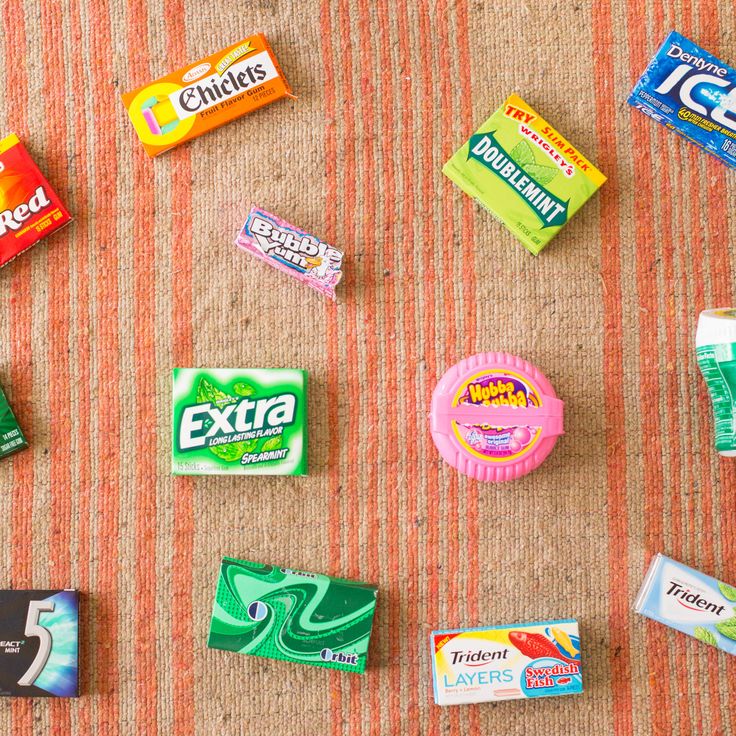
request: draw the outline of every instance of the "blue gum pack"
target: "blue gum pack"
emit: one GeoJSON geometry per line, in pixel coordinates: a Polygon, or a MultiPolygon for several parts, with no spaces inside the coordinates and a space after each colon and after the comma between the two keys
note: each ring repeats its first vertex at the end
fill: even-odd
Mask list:
{"type": "Polygon", "coordinates": [[[658,51],[635,86],[628,100],[629,104],[713,155],[729,167],[736,168],[736,70],[720,60],[677,32],[672,31],[658,51]]]}

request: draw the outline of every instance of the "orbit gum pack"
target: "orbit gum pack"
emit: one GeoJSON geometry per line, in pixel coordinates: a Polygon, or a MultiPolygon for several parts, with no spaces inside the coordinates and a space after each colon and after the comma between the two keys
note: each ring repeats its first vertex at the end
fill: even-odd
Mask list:
{"type": "Polygon", "coordinates": [[[377,598],[376,585],[226,557],[222,559],[208,638],[208,647],[286,661],[357,673],[364,673],[377,598]]]}
{"type": "Polygon", "coordinates": [[[672,30],[638,81],[629,98],[629,104],[714,156],[731,168],[736,168],[736,70],[677,32],[672,30]]]}
{"type": "Polygon", "coordinates": [[[580,641],[577,621],[571,619],[471,629],[460,629],[433,631],[430,636],[434,699],[437,705],[452,705],[562,695],[578,694],[583,691],[580,641]]]}
{"type": "Polygon", "coordinates": [[[173,373],[173,443],[172,473],[179,475],[236,474],[245,475],[307,475],[306,415],[306,371],[292,369],[212,369],[174,368],[173,373]]]}
{"type": "Polygon", "coordinates": [[[474,198],[503,223],[530,252],[537,255],[605,181],[606,177],[558,132],[518,96],[512,94],[506,101],[444,165],[443,172],[468,195],[474,198]]]}
{"type": "Polygon", "coordinates": [[[134,127],[148,154],[154,156],[279,99],[293,94],[264,35],[256,34],[142,87],[122,95],[122,99],[134,127]]]}
{"type": "Polygon", "coordinates": [[[0,267],[20,253],[69,222],[72,218],[15,133],[0,140],[0,267]]]}

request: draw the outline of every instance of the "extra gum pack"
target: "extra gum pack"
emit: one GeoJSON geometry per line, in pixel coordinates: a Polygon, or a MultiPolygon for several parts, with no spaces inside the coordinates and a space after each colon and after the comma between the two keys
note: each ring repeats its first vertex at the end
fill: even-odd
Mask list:
{"type": "Polygon", "coordinates": [[[216,128],[279,99],[293,94],[264,35],[256,34],[133,91],[123,94],[122,98],[132,123],[148,154],[154,156],[216,128]]]}
{"type": "Polygon", "coordinates": [[[15,133],[0,140],[0,266],[4,265],[20,253],[69,222],[72,218],[15,133]]]}

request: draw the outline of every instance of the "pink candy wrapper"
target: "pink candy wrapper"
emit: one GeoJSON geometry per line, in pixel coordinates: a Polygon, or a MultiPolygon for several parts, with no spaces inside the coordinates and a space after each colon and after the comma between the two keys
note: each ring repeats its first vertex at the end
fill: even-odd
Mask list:
{"type": "Polygon", "coordinates": [[[335,300],[335,287],[341,279],[342,252],[315,237],[304,232],[276,216],[257,207],[252,208],[235,242],[237,246],[266,262],[275,268],[288,274],[335,300]]]}

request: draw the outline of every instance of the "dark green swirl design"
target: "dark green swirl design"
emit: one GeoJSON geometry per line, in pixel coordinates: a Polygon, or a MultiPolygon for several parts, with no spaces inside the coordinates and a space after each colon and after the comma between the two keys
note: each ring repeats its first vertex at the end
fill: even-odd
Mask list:
{"type": "Polygon", "coordinates": [[[208,642],[211,647],[285,660],[359,672],[364,671],[376,600],[376,586],[319,575],[305,574],[266,565],[225,558],[222,563],[208,642]],[[247,611],[254,602],[262,603],[258,620],[253,620],[247,611]],[[334,656],[322,655],[323,650],[330,650],[334,656]],[[339,661],[341,653],[347,661],[339,661]]]}

